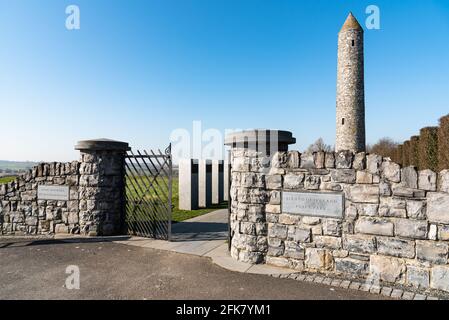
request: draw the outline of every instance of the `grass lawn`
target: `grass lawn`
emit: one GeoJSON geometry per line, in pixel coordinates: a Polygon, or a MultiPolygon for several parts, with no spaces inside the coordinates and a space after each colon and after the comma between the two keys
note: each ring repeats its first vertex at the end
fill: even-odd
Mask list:
{"type": "MultiPolygon", "coordinates": [[[[134,197],[139,197],[145,193],[144,199],[150,200],[154,203],[158,203],[165,200],[166,201],[165,195],[168,195],[168,182],[166,178],[158,178],[155,184],[155,189],[160,191],[158,196],[154,188],[146,194],[144,189],[137,187],[137,183],[141,186],[148,186],[150,182],[144,177],[139,177],[136,181],[127,179],[127,193],[134,197]]],[[[172,221],[177,222],[186,220],[192,218],[220,209],[227,208],[227,202],[217,205],[213,205],[209,208],[203,208],[196,210],[179,210],[179,184],[178,177],[173,177],[172,184],[172,221]]]]}
{"type": "Polygon", "coordinates": [[[0,184],[5,184],[14,180],[15,180],[16,177],[0,177],[0,184]]]}

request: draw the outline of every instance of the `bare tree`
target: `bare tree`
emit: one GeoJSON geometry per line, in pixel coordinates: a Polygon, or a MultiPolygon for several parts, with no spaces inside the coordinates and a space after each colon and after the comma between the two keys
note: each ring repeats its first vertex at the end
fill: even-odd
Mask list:
{"type": "Polygon", "coordinates": [[[378,141],[378,142],[373,145],[368,145],[366,149],[368,153],[377,154],[386,157],[395,158],[396,154],[396,151],[398,147],[398,143],[393,140],[393,139],[386,137],[382,138],[378,141]]]}
{"type": "Polygon", "coordinates": [[[327,145],[321,137],[318,139],[312,144],[308,147],[307,152],[311,152],[309,153],[322,151],[327,152],[331,152],[333,151],[333,147],[331,145],[327,145]]]}

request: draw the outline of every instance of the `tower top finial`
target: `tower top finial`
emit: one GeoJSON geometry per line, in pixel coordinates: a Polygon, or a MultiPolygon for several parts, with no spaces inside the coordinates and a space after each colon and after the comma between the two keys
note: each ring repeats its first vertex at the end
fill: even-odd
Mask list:
{"type": "Polygon", "coordinates": [[[363,31],[363,29],[357,20],[352,13],[353,12],[350,12],[340,32],[346,31],[351,29],[363,31]]]}

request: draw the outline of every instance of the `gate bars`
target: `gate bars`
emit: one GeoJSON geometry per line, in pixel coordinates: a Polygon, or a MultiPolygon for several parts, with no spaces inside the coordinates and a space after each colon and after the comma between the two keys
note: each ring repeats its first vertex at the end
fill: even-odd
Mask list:
{"type": "Polygon", "coordinates": [[[131,150],[127,154],[125,160],[126,174],[126,215],[125,222],[128,234],[158,239],[167,240],[171,240],[172,200],[172,167],[171,144],[166,148],[164,153],[159,149],[155,152],[151,149],[149,154],[146,150],[141,151],[137,150],[135,155],[131,150]]]}

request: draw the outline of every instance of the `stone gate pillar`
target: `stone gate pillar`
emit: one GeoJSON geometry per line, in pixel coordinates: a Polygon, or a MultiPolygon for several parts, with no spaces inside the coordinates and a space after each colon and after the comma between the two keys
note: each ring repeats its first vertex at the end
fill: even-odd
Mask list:
{"type": "Polygon", "coordinates": [[[101,236],[121,234],[124,230],[125,206],[125,159],[126,151],[130,150],[128,143],[105,139],[100,139],[96,140],[91,140],[79,141],[75,147],[75,149],[80,151],[80,170],[79,193],[79,216],[81,233],[90,236],[101,236]]]}
{"type": "MultiPolygon", "coordinates": [[[[280,205],[280,190],[267,190],[266,183],[274,184],[276,181],[266,181],[265,176],[272,173],[272,161],[276,161],[276,156],[279,152],[288,151],[288,145],[296,143],[296,139],[292,137],[292,132],[273,130],[250,130],[231,134],[226,137],[225,144],[231,147],[231,200],[231,214],[230,219],[231,239],[231,256],[243,262],[256,263],[264,263],[268,249],[268,228],[266,212],[270,211],[270,205],[280,205]]],[[[282,184],[279,180],[279,189],[282,184]]]]}

